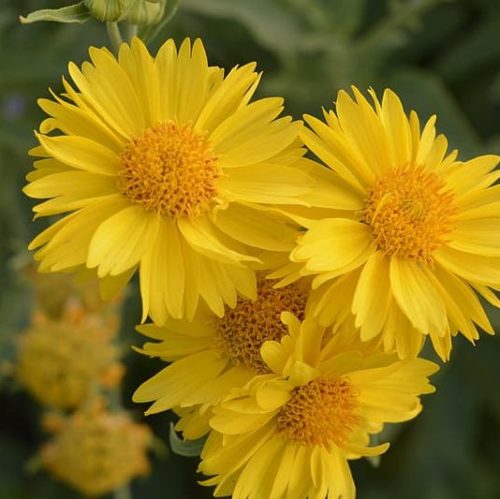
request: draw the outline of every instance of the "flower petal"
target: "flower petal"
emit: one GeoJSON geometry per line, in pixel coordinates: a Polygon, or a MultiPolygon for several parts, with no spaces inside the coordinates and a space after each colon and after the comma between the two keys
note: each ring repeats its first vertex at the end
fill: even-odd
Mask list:
{"type": "Polygon", "coordinates": [[[112,151],[100,144],[84,137],[68,136],[59,136],[53,137],[37,134],[38,139],[47,152],[60,162],[77,169],[104,175],[115,176],[120,168],[120,162],[118,156],[112,151]]]}
{"type": "Polygon", "coordinates": [[[423,333],[427,333],[431,330],[439,332],[448,330],[446,310],[443,302],[439,294],[427,276],[426,271],[414,262],[409,261],[396,257],[392,257],[390,267],[390,279],[392,292],[397,303],[413,325],[423,333]]]}
{"type": "Polygon", "coordinates": [[[352,306],[352,311],[356,316],[356,326],[361,328],[360,332],[362,341],[367,341],[376,336],[380,333],[385,323],[388,311],[390,294],[390,286],[389,275],[390,261],[380,252],[376,252],[372,254],[363,267],[360,276],[353,299],[352,306]]]}
{"type": "Polygon", "coordinates": [[[97,267],[99,278],[108,274],[115,275],[124,272],[139,263],[155,238],[158,232],[160,219],[158,215],[146,212],[141,206],[132,205],[123,209],[103,222],[95,232],[90,243],[87,264],[89,268],[97,267]]]}
{"type": "Polygon", "coordinates": [[[363,264],[373,251],[370,233],[367,225],[347,219],[336,218],[318,221],[299,239],[297,248],[293,250],[290,257],[293,262],[306,262],[306,271],[317,272],[334,271],[350,265],[350,271],[363,264]]]}

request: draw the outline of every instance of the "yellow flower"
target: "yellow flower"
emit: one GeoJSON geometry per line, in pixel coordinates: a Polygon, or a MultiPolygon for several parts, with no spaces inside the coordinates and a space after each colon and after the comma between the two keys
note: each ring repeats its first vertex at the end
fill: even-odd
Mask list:
{"type": "Polygon", "coordinates": [[[76,407],[82,404],[91,393],[94,386],[99,383],[109,387],[117,386],[124,370],[117,360],[118,352],[111,342],[116,332],[116,321],[104,322],[99,316],[88,314],[76,306],[71,306],[59,320],[52,320],[42,314],[35,315],[32,326],[21,337],[19,343],[19,351],[16,371],[18,379],[33,396],[43,404],[63,409],[76,407]]]}
{"type": "Polygon", "coordinates": [[[312,189],[313,181],[300,165],[304,151],[297,137],[301,124],[288,117],[277,118],[282,111],[283,98],[267,98],[250,102],[260,79],[253,63],[233,68],[225,77],[222,69],[208,65],[202,42],[185,40],[178,52],[172,39],[166,42],[153,58],[140,40],[134,39],[131,45],[122,44],[117,61],[107,49],[90,48],[91,62],[85,62],[80,69],[73,62],[68,67],[75,86],[64,80],[65,98],[54,95],[55,100],[41,99],[38,103],[50,117],[43,122],[37,135],[40,145],[30,152],[39,158],[24,190],[29,197],[46,200],[34,208],[37,217],[72,212],[53,224],[31,242],[30,249],[39,248],[35,255],[42,271],[70,270],[85,266],[96,269],[98,276],[125,282],[139,267],[144,319],[148,315],[161,326],[169,316],[176,318],[192,318],[201,298],[219,316],[223,316],[224,304],[235,305],[238,292],[245,297],[255,297],[255,274],[249,263],[258,261],[253,253],[263,250],[290,251],[294,230],[268,208],[273,206],[300,203],[300,196],[312,189]]]}
{"type": "MultiPolygon", "coordinates": [[[[240,299],[234,309],[227,309],[223,318],[216,318],[208,311],[200,311],[193,322],[170,319],[164,328],[147,325],[137,328],[144,334],[160,341],[145,343],[143,351],[147,355],[160,357],[172,363],[140,386],[132,397],[135,402],[155,402],[145,414],[151,414],[181,406],[179,414],[184,417],[178,428],[183,430],[189,419],[200,417],[201,428],[209,428],[203,423],[207,418],[206,410],[234,387],[242,386],[258,373],[267,373],[269,369],[260,356],[260,348],[266,340],[278,340],[287,333],[287,328],[280,320],[281,311],[290,311],[302,318],[306,309],[307,293],[301,281],[278,289],[273,288],[274,281],[259,279],[256,301],[240,299]],[[181,409],[204,404],[209,407],[187,411],[181,409]]],[[[195,438],[192,431],[186,430],[185,437],[195,438]]]]}
{"type": "Polygon", "coordinates": [[[106,494],[127,483],[136,476],[145,475],[150,471],[147,456],[147,450],[152,444],[152,434],[147,426],[134,423],[125,412],[112,413],[103,408],[101,404],[93,404],[89,408],[80,410],[69,417],[58,421],[51,421],[52,430],[56,432],[53,440],[46,444],[41,451],[41,459],[44,466],[55,476],[87,496],[96,496],[106,494]]]}
{"type": "Polygon", "coordinates": [[[447,154],[447,139],[442,135],[436,136],[434,116],[421,128],[417,114],[413,110],[407,118],[398,97],[390,90],[385,91],[381,103],[371,89],[372,104],[353,86],[354,100],[343,90],[338,95],[335,111],[324,112],[325,123],[311,116],[304,117],[312,130],[304,128],[300,135],[310,150],[328,166],[332,207],[330,214],[324,209],[319,217],[311,210],[309,221],[301,221],[308,228],[291,254],[291,261],[302,265],[301,275],[314,275],[315,314],[323,325],[330,324],[343,308],[353,312],[363,341],[380,335],[386,352],[396,349],[401,358],[418,355],[425,335],[429,335],[436,351],[443,360],[448,360],[451,349],[451,338],[459,332],[472,342],[479,338],[476,324],[492,335],[493,330],[478,298],[476,292],[496,306],[500,303],[490,288],[500,289],[500,190],[494,185],[500,174],[495,169],[499,156],[485,155],[463,162],[457,160],[457,150],[447,154]]]}
{"type": "Polygon", "coordinates": [[[214,415],[209,422],[213,429],[203,449],[200,471],[214,477],[204,482],[205,485],[216,485],[215,496],[232,495],[233,499],[259,498],[274,499],[325,499],[352,499],[356,494],[348,463],[349,459],[379,455],[387,450],[389,443],[370,447],[370,434],[380,433],[385,423],[398,423],[415,417],[423,409],[418,396],[435,391],[426,378],[439,368],[434,364],[419,358],[400,360],[393,354],[363,352],[357,349],[356,342],[339,342],[340,336],[327,334],[310,318],[301,323],[293,315],[286,313],[283,318],[290,328],[290,336],[283,337],[281,342],[271,341],[264,343],[261,352],[271,374],[257,376],[242,389],[236,390],[213,408],[214,415]]]}

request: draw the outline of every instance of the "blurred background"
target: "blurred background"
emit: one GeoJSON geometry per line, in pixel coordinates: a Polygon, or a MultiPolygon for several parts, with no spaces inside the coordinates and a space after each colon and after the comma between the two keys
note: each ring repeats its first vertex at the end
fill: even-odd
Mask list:
{"type": "MultiPolygon", "coordinates": [[[[364,89],[372,85],[379,94],[388,86],[399,93],[407,109],[416,108],[422,120],[435,113],[438,117],[438,129],[446,134],[452,147],[460,149],[462,160],[484,152],[500,153],[500,0],[181,0],[178,14],[154,42],[155,48],[170,36],[179,42],[186,36],[203,38],[211,63],[227,67],[256,60],[264,74],[259,96],[284,95],[290,113],[299,118],[304,111],[318,116],[322,106],[330,107],[338,90],[354,84],[364,89]]],[[[58,7],[70,2],[59,0],[0,0],[0,499],[68,499],[82,497],[80,493],[57,481],[39,466],[38,450],[49,438],[41,423],[44,411],[22,387],[15,374],[20,332],[29,326],[40,285],[29,268],[26,242],[44,227],[44,221],[32,222],[31,203],[20,191],[32,163],[25,152],[34,145],[33,132],[42,118],[35,99],[49,96],[48,87],[60,92],[68,60],[83,62],[89,45],[101,46],[107,43],[104,27],[94,20],[82,25],[37,24],[21,27],[17,16],[45,7],[58,7]]],[[[414,422],[388,429],[393,444],[377,467],[367,461],[351,462],[360,499],[495,499],[500,497],[500,338],[484,335],[474,348],[458,337],[449,364],[433,379],[439,393],[424,399],[425,410],[414,422]]],[[[211,497],[211,491],[196,485],[196,458],[181,457],[168,449],[169,415],[141,416],[144,408],[132,405],[131,394],[140,383],[161,367],[161,362],[145,359],[131,350],[130,345],[142,343],[133,326],[140,321],[139,298],[134,284],[121,304],[121,323],[118,344],[122,346],[125,371],[119,397],[137,421],[150,426],[155,434],[149,477],[136,479],[131,486],[132,497],[143,499],[191,499],[211,497]]],[[[496,330],[500,332],[500,311],[489,311],[496,330]]],[[[115,499],[127,498],[127,490],[115,492],[115,499]]]]}

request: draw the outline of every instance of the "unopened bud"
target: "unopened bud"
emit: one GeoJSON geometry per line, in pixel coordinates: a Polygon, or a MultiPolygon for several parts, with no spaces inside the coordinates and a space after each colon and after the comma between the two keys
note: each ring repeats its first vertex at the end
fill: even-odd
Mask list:
{"type": "Polygon", "coordinates": [[[165,7],[167,2],[166,0],[141,0],[137,1],[132,1],[128,9],[126,17],[128,22],[132,23],[132,24],[147,25],[155,24],[161,21],[164,14],[165,7]]]}
{"type": "Polygon", "coordinates": [[[121,18],[128,6],[131,0],[84,0],[84,4],[88,9],[93,17],[101,21],[112,22],[117,21],[121,18]]]}

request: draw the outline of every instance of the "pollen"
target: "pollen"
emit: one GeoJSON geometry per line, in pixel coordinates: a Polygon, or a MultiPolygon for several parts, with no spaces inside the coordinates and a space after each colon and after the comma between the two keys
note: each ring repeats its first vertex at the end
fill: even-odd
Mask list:
{"type": "Polygon", "coordinates": [[[260,355],[260,349],[265,341],[273,340],[278,341],[288,333],[287,326],[280,321],[282,311],[289,311],[303,321],[307,299],[307,294],[297,282],[279,289],[272,288],[276,281],[262,279],[258,281],[256,301],[239,300],[234,309],[227,309],[223,318],[218,320],[217,331],[219,349],[228,356],[235,365],[243,365],[259,373],[268,373],[269,369],[260,355]]]}
{"type": "Polygon", "coordinates": [[[404,166],[390,171],[377,180],[370,193],[365,208],[362,213],[362,221],[370,226],[373,239],[379,250],[389,256],[397,256],[427,264],[432,264],[434,251],[441,247],[448,239],[453,227],[453,221],[457,208],[453,193],[446,189],[444,181],[435,173],[418,166],[404,166]]]}
{"type": "Polygon", "coordinates": [[[118,176],[118,186],[124,195],[147,210],[176,219],[180,217],[194,218],[206,212],[217,194],[216,182],[221,173],[217,163],[217,159],[204,135],[194,130],[190,124],[179,125],[171,120],[148,128],[139,136],[132,139],[125,148],[121,155],[122,168],[118,176]]]}
{"type": "Polygon", "coordinates": [[[340,378],[318,377],[301,386],[295,388],[290,399],[281,409],[277,417],[277,431],[292,440],[308,446],[321,446],[329,450],[334,445],[341,447],[347,442],[352,431],[360,422],[360,418],[356,411],[358,406],[357,397],[357,391],[347,379],[340,378]]]}

